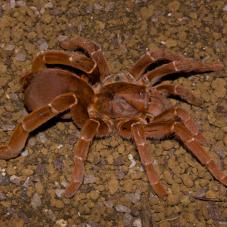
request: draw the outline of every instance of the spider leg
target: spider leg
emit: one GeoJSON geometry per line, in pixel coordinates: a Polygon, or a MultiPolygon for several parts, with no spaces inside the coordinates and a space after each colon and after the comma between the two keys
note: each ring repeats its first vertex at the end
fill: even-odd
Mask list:
{"type": "Polygon", "coordinates": [[[170,96],[171,95],[178,96],[187,102],[193,105],[197,106],[201,106],[202,102],[202,100],[198,97],[197,97],[189,90],[180,85],[165,84],[161,85],[163,84],[156,86],[155,88],[159,91],[166,97],[170,96]]]}
{"type": "Polygon", "coordinates": [[[174,120],[180,119],[183,124],[193,135],[198,142],[202,144],[206,144],[208,143],[202,134],[199,130],[198,126],[188,113],[188,112],[183,109],[179,107],[174,107],[163,112],[159,115],[154,118],[154,122],[159,122],[168,121],[174,119],[176,119],[174,120]]]}
{"type": "Polygon", "coordinates": [[[0,159],[8,159],[13,158],[19,155],[20,151],[22,150],[25,145],[27,139],[30,132],[34,130],[55,116],[65,111],[73,106],[77,104],[77,99],[74,93],[66,93],[56,97],[53,101],[46,105],[35,110],[25,117],[22,122],[18,125],[14,131],[8,144],[9,145],[1,146],[0,149],[0,159]]]}
{"type": "Polygon", "coordinates": [[[135,141],[141,160],[142,163],[145,168],[149,181],[155,193],[160,197],[164,197],[168,194],[167,193],[165,189],[161,183],[160,183],[158,175],[155,170],[152,164],[153,162],[152,158],[150,157],[148,149],[148,145],[146,141],[146,135],[145,137],[144,127],[142,123],[138,122],[131,124],[131,130],[133,138],[135,141]]]}
{"type": "Polygon", "coordinates": [[[46,51],[40,52],[36,58],[34,60],[32,64],[32,73],[35,73],[42,70],[42,69],[46,68],[46,64],[57,64],[70,66],[77,69],[89,74],[90,73],[95,69],[96,65],[91,59],[82,54],[81,54],[74,52],[59,51],[53,50],[49,50],[51,51],[46,51]]]}
{"type": "Polygon", "coordinates": [[[137,80],[141,78],[145,71],[147,67],[153,63],[154,63],[161,60],[173,61],[176,60],[183,59],[184,57],[180,55],[178,55],[167,50],[159,49],[152,51],[151,51],[147,49],[147,50],[144,55],[141,56],[139,60],[135,63],[129,71],[130,74],[134,76],[137,80]]]}
{"type": "Polygon", "coordinates": [[[79,140],[75,145],[74,150],[74,154],[73,158],[74,162],[74,165],[72,173],[72,179],[65,191],[65,196],[68,198],[72,197],[76,192],[80,186],[82,184],[85,170],[84,169],[84,162],[86,159],[89,148],[90,145],[93,139],[96,134],[100,124],[99,121],[92,119],[88,119],[84,125],[81,132],[79,140]]]}
{"type": "Polygon", "coordinates": [[[138,80],[142,78],[146,81],[147,80],[148,82],[148,80],[153,84],[159,81],[163,76],[176,72],[188,72],[193,71],[197,72],[216,71],[223,69],[223,65],[221,64],[215,64],[203,63],[199,61],[194,60],[172,52],[167,50],[160,50],[150,51],[148,50],[135,64],[129,71],[131,75],[132,75],[138,80]],[[170,63],[165,64],[156,68],[155,69],[144,74],[145,71],[147,67],[153,63],[160,61],[161,60],[166,60],[170,62],[170,63]]]}
{"type": "Polygon", "coordinates": [[[143,79],[150,81],[150,85],[152,85],[160,81],[164,76],[178,72],[200,72],[198,73],[213,71],[218,71],[222,70],[224,66],[221,64],[216,63],[212,64],[208,63],[204,63],[200,61],[193,60],[193,59],[186,58],[181,60],[176,60],[170,63],[165,64],[158,67],[153,70],[150,71],[143,75],[143,79]]]}
{"type": "Polygon", "coordinates": [[[58,51],[53,50],[49,51],[46,51],[40,52],[34,60],[33,59],[32,67],[31,71],[24,73],[20,79],[20,81],[23,85],[25,88],[27,84],[27,82],[31,76],[35,73],[42,71],[44,69],[46,69],[48,64],[51,65],[63,65],[73,67],[73,68],[81,70],[83,72],[88,74],[92,72],[96,68],[96,64],[89,58],[82,54],[76,53],[72,53],[64,51],[58,51]]]}
{"type": "MultiPolygon", "coordinates": [[[[69,50],[81,49],[92,58],[92,59],[97,65],[97,67],[99,71],[100,76],[100,80],[103,81],[105,78],[106,77],[110,75],[109,68],[107,64],[107,62],[99,45],[89,40],[79,36],[75,36],[75,37],[68,39],[65,40],[60,42],[60,46],[64,49],[69,50]]],[[[89,73],[91,73],[96,69],[94,68],[92,72],[89,73]]]]}
{"type": "Polygon", "coordinates": [[[153,138],[157,138],[157,137],[161,138],[169,135],[174,133],[184,144],[198,159],[203,165],[205,165],[212,175],[220,182],[226,186],[227,186],[227,176],[225,176],[223,171],[220,170],[220,169],[215,162],[204,149],[197,141],[197,140],[194,135],[190,132],[190,130],[185,127],[182,122],[169,121],[165,121],[167,122],[157,122],[151,123],[145,126],[145,133],[147,137],[153,138]]]}

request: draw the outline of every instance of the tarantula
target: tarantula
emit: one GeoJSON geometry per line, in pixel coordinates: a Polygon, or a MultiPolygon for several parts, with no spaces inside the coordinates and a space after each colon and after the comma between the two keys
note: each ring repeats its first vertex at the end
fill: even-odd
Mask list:
{"type": "Polygon", "coordinates": [[[32,63],[32,69],[22,77],[22,81],[24,89],[24,99],[25,105],[30,112],[16,128],[8,144],[0,147],[0,159],[10,159],[18,156],[25,145],[29,133],[57,115],[61,117],[70,117],[81,130],[80,138],[75,145],[73,157],[74,163],[72,174],[72,179],[65,191],[65,197],[72,197],[82,183],[84,175],[84,165],[91,142],[95,136],[99,137],[110,136],[114,131],[125,138],[132,138],[135,142],[143,165],[145,169],[150,183],[154,191],[158,196],[163,197],[167,195],[166,190],[159,180],[158,175],[152,165],[153,161],[148,150],[147,138],[162,138],[172,134],[176,135],[182,142],[208,169],[215,178],[223,184],[227,186],[227,178],[215,163],[202,146],[205,140],[194,121],[184,109],[172,105],[168,99],[170,95],[177,96],[189,103],[198,107],[202,101],[191,92],[180,85],[165,84],[159,83],[164,76],[178,72],[200,72],[217,71],[223,68],[223,64],[212,64],[204,63],[164,50],[147,51],[126,74],[112,75],[99,45],[82,37],[77,36],[60,42],[60,46],[65,50],[50,50],[39,53],[32,63]],[[152,68],[158,62],[164,62],[163,64],[152,68]]]}

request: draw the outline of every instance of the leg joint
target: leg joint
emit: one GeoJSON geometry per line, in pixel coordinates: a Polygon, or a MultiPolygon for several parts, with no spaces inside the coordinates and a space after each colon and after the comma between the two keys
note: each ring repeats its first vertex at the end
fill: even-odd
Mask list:
{"type": "Polygon", "coordinates": [[[53,107],[51,103],[48,104],[48,105],[51,110],[54,114],[56,114],[60,113],[58,110],[53,107]]]}
{"type": "Polygon", "coordinates": [[[29,133],[31,131],[27,129],[29,128],[27,128],[24,121],[22,121],[21,124],[22,129],[26,132],[29,133]]]}

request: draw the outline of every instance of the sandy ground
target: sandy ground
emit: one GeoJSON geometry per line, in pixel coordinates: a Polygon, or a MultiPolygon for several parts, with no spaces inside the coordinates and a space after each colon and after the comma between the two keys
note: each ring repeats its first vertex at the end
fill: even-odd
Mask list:
{"type": "MultiPolygon", "coordinates": [[[[0,226],[48,226],[93,227],[126,226],[143,227],[156,226],[165,227],[196,226],[200,227],[211,226],[227,226],[227,192],[225,187],[212,177],[206,168],[202,166],[194,156],[184,148],[174,138],[160,141],[149,141],[151,154],[155,161],[154,164],[160,175],[161,181],[168,189],[169,195],[166,200],[161,200],[154,194],[143,169],[135,145],[130,141],[124,140],[116,135],[103,139],[95,139],[90,149],[86,167],[86,174],[84,183],[73,199],[65,199],[62,194],[69,179],[72,165],[72,148],[79,136],[79,131],[72,122],[54,122],[32,134],[20,157],[7,161],[0,160],[0,226]]],[[[194,107],[182,102],[178,102],[194,117],[210,144],[205,148],[227,175],[227,116],[226,84],[227,54],[227,0],[211,1],[207,0],[187,1],[150,0],[104,1],[89,0],[75,1],[71,0],[55,1],[36,0],[26,1],[2,0],[0,6],[0,133],[2,143],[7,142],[14,128],[27,113],[23,105],[23,95],[19,81],[20,75],[30,68],[32,59],[40,50],[57,49],[59,40],[78,34],[96,41],[101,45],[113,73],[126,71],[144,52],[146,48],[167,48],[187,56],[211,62],[222,61],[226,69],[221,72],[193,76],[178,79],[173,82],[183,85],[202,97],[204,102],[201,107],[194,107]]]]}

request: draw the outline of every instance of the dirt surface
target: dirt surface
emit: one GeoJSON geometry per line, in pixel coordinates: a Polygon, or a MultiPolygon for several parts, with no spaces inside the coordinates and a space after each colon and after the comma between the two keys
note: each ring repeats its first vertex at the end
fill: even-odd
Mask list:
{"type": "MultiPolygon", "coordinates": [[[[155,161],[154,165],[160,174],[161,182],[168,188],[169,196],[165,201],[158,198],[153,192],[142,167],[135,145],[130,141],[124,140],[116,135],[103,139],[95,139],[90,149],[86,167],[86,174],[84,183],[74,198],[66,199],[62,194],[70,176],[72,164],[72,148],[79,136],[79,131],[72,122],[57,122],[51,122],[50,127],[43,128],[32,134],[22,154],[18,158],[7,161],[0,160],[0,226],[43,226],[98,227],[123,226],[144,227],[155,226],[166,227],[195,226],[199,227],[212,226],[227,226],[227,189],[215,179],[211,175],[190,152],[186,151],[174,138],[160,141],[149,141],[151,154],[155,161]]],[[[196,120],[210,144],[205,148],[227,175],[227,102],[226,98],[227,78],[227,0],[172,1],[166,0],[150,0],[104,1],[87,0],[77,1],[69,0],[59,1],[33,0],[29,1],[1,0],[0,9],[0,131],[1,143],[7,142],[14,128],[27,113],[23,105],[23,95],[19,82],[20,75],[30,68],[32,59],[40,50],[57,49],[59,40],[78,34],[100,43],[113,73],[127,70],[144,52],[146,48],[167,48],[194,58],[210,61],[222,61],[225,65],[225,71],[193,76],[178,79],[173,82],[183,85],[202,97],[204,102],[201,108],[191,106],[183,102],[179,102],[196,120]]]]}

